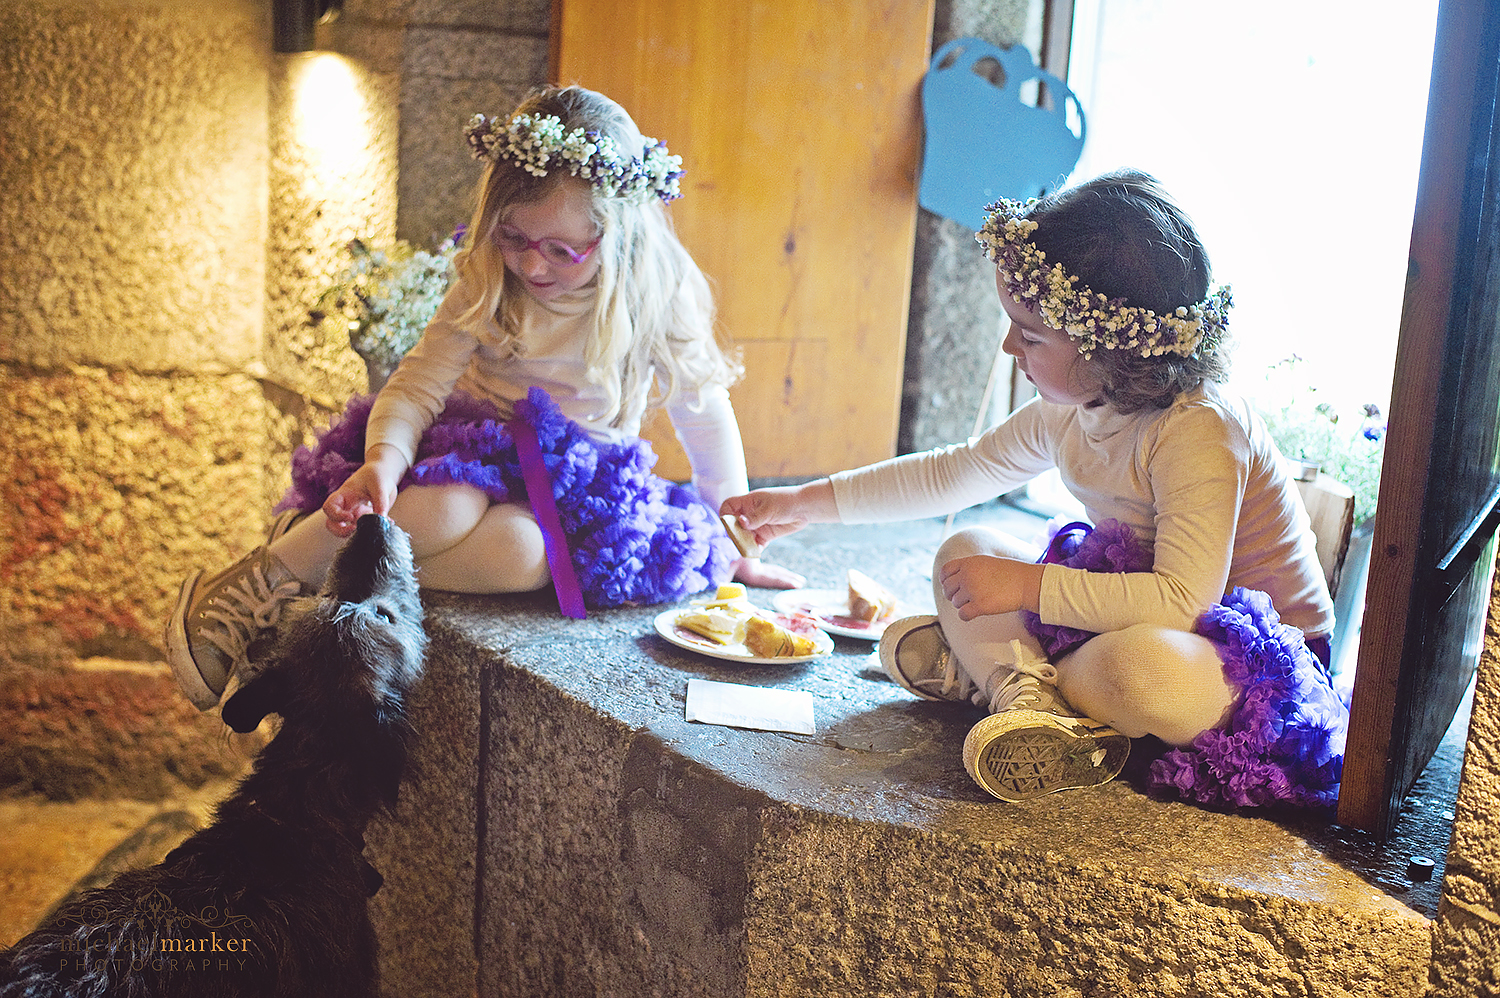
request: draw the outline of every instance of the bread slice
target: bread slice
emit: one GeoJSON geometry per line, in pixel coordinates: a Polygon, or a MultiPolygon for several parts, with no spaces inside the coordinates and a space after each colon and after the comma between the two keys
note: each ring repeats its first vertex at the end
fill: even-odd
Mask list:
{"type": "Polygon", "coordinates": [[[721,519],[729,536],[742,556],[748,558],[758,558],[764,549],[757,543],[752,533],[740,525],[736,517],[730,514],[722,514],[721,519]]]}
{"type": "Polygon", "coordinates": [[[740,644],[744,640],[746,623],[757,612],[748,600],[745,587],[737,582],[718,585],[713,599],[694,601],[694,609],[680,615],[675,622],[678,626],[722,645],[740,644]]]}
{"type": "Polygon", "coordinates": [[[855,619],[873,623],[889,619],[896,611],[897,599],[894,593],[865,574],[855,569],[848,569],[847,576],[849,599],[849,616],[855,619]]]}
{"type": "Polygon", "coordinates": [[[812,638],[792,632],[771,619],[757,615],[746,622],[744,644],[752,654],[764,658],[790,657],[811,655],[816,653],[818,646],[812,638]]]}

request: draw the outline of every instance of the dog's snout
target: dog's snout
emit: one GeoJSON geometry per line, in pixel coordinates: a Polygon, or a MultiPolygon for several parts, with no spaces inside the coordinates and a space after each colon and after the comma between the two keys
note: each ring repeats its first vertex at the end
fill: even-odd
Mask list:
{"type": "Polygon", "coordinates": [[[395,589],[412,586],[412,558],[409,539],[403,530],[387,517],[368,513],[357,521],[355,533],[347,540],[337,555],[325,583],[324,593],[342,602],[362,602],[395,589]]]}

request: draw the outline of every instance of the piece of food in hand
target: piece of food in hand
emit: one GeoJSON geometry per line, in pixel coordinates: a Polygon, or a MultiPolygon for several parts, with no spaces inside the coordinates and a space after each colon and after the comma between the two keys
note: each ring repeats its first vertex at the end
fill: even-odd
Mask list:
{"type": "Polygon", "coordinates": [[[758,558],[764,549],[757,543],[752,533],[739,524],[737,517],[732,514],[722,514],[721,519],[730,538],[743,557],[750,558],[758,558]]]}
{"type": "Polygon", "coordinates": [[[815,654],[819,648],[816,642],[810,635],[796,632],[778,620],[762,616],[756,616],[747,621],[743,642],[751,653],[761,658],[795,657],[815,654]]]}
{"type": "Polygon", "coordinates": [[[873,623],[888,619],[896,614],[897,599],[894,593],[865,574],[854,569],[849,569],[847,575],[849,599],[849,616],[855,619],[873,623]]]}

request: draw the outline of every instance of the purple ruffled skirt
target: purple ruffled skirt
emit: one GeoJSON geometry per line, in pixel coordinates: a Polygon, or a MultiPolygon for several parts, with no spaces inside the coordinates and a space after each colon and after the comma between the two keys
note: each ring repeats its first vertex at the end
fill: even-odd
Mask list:
{"type": "MultiPolygon", "coordinates": [[[[594,608],[653,604],[677,600],[728,580],[737,554],[716,513],[690,484],[676,484],[651,473],[657,458],[647,441],[601,442],[563,415],[545,390],[533,387],[515,410],[535,427],[560,520],[585,603],[594,608]]],[[[495,502],[529,503],[516,446],[495,405],[457,391],[420,441],[415,463],[399,486],[465,483],[481,489],[495,502]]],[[[320,435],[315,446],[298,448],[292,460],[292,485],[275,509],[316,510],[363,462],[365,428],[375,396],[352,398],[341,419],[320,435]]]]}
{"type": "MultiPolygon", "coordinates": [[[[1213,807],[1331,806],[1337,803],[1349,712],[1298,629],[1282,624],[1267,594],[1238,587],[1199,618],[1194,630],[1217,645],[1227,679],[1242,691],[1226,725],[1200,734],[1189,747],[1171,750],[1150,765],[1150,786],[1213,807]]],[[[1152,555],[1125,524],[1108,519],[1094,528],[1078,522],[1058,529],[1041,561],[1104,572],[1150,571],[1152,555]]],[[[1094,636],[1090,632],[1044,624],[1033,614],[1027,614],[1027,627],[1053,659],[1094,636]]]]}

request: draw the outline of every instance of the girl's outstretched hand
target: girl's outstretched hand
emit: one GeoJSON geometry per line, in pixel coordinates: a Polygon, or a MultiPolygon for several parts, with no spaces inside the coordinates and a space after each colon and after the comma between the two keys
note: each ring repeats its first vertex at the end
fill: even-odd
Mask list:
{"type": "Polygon", "coordinates": [[[325,502],[322,508],[327,520],[328,529],[338,537],[352,536],[359,516],[372,513],[383,515],[388,513],[395,498],[400,477],[405,471],[405,462],[394,449],[386,445],[378,445],[367,459],[325,502]]]}
{"type": "Polygon", "coordinates": [[[826,478],[802,485],[758,489],[744,495],[731,497],[722,503],[719,513],[735,516],[741,526],[752,534],[757,544],[764,546],[773,539],[793,533],[810,523],[821,522],[837,522],[838,514],[831,483],[826,478]]]}
{"type": "Polygon", "coordinates": [[[979,616],[1026,610],[1039,613],[1043,565],[989,555],[974,555],[947,561],[941,568],[940,579],[944,594],[958,611],[960,619],[967,621],[979,616]]]}

